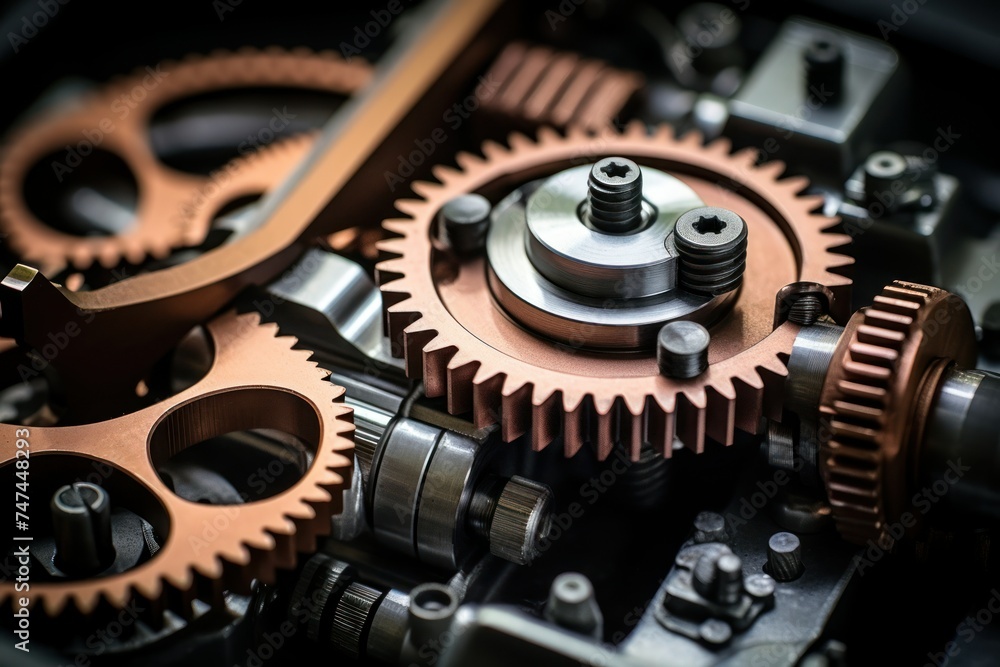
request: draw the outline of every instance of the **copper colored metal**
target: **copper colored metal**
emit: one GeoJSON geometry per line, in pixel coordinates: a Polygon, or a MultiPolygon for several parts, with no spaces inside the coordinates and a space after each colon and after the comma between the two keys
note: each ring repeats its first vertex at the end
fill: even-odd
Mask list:
{"type": "Polygon", "coordinates": [[[644,79],[639,73],[615,68],[600,60],[582,59],[575,54],[516,42],[506,46],[486,74],[487,83],[498,86],[496,92],[483,101],[483,111],[503,120],[506,128],[526,129],[546,125],[563,128],[573,125],[590,129],[609,127],[643,87],[644,79]]]}
{"type": "MultiPolygon", "coordinates": [[[[342,509],[342,489],[349,486],[353,462],[352,411],[343,404],[344,390],[325,379],[328,374],[309,360],[310,351],[291,349],[297,339],[277,336],[277,325],[261,325],[257,314],[239,316],[231,311],[207,325],[216,352],[212,368],[200,382],[167,400],[117,419],[80,426],[52,428],[32,427],[28,435],[17,426],[0,425],[0,459],[9,471],[14,465],[17,438],[29,441],[32,463],[57,455],[97,460],[135,483],[130,494],[119,493],[117,499],[151,523],[163,540],[161,549],[146,563],[116,575],[63,583],[31,582],[31,605],[41,604],[45,613],[53,617],[71,608],[86,615],[103,603],[122,608],[136,595],[181,610],[194,597],[213,602],[223,590],[245,590],[252,579],[272,582],[276,568],[293,568],[297,551],[313,551],[317,536],[329,533],[331,516],[342,509]],[[231,432],[259,428],[275,429],[293,435],[316,450],[311,465],[293,487],[270,497],[245,504],[225,507],[193,503],[174,494],[157,473],[154,466],[198,442],[231,432]]],[[[0,583],[0,607],[7,605],[16,594],[13,582],[0,583]]]]}
{"type": "Polygon", "coordinates": [[[886,529],[910,509],[907,504],[916,472],[923,430],[932,396],[944,369],[953,361],[962,367],[972,367],[978,354],[972,318],[962,299],[941,289],[896,280],[884,289],[871,306],[858,311],[847,324],[828,371],[820,399],[821,423],[819,465],[839,531],[847,540],[864,545],[870,539],[887,550],[896,542],[886,529]]]}
{"type": "Polygon", "coordinates": [[[706,147],[695,133],[678,140],[665,125],[649,136],[644,125],[632,124],[623,135],[609,130],[594,136],[573,129],[566,138],[549,129],[540,130],[537,142],[512,134],[509,148],[488,141],[483,148],[485,159],[467,153],[457,156],[461,171],[441,166],[435,173],[442,183],[416,183],[413,188],[424,200],[401,200],[396,206],[410,218],[385,221],[386,232],[398,235],[379,244],[386,259],[378,265],[391,337],[405,354],[408,375],[423,378],[428,396],[446,396],[451,413],[472,412],[477,426],[499,421],[506,441],[530,432],[535,448],[543,448],[562,432],[568,456],[590,441],[603,459],[619,440],[638,458],[643,441],[651,443],[669,457],[675,432],[690,449],[702,451],[706,435],[729,445],[737,428],[755,433],[761,414],[779,414],[784,366],[798,327],[790,323],[772,329],[774,294],[789,282],[806,281],[824,284],[846,309],[850,280],[837,273],[852,262],[831,250],[844,244],[845,237],[827,232],[836,221],[813,213],[821,199],[799,195],[808,182],[800,178],[778,180],[783,164],[772,163],[757,167],[753,150],[730,154],[728,141],[717,141],[706,147]],[[476,191],[496,202],[514,186],[605,155],[620,155],[671,173],[691,187],[708,206],[721,206],[738,211],[748,224],[750,240],[744,286],[729,315],[713,327],[708,371],[693,380],[673,380],[660,376],[653,351],[640,355],[610,355],[570,349],[534,335],[515,324],[492,299],[483,258],[458,259],[433,247],[432,225],[442,204],[459,195],[476,191]]]}
{"type": "Polygon", "coordinates": [[[197,189],[180,208],[180,214],[184,228],[195,230],[202,238],[220,211],[230,204],[242,198],[264,195],[282,183],[305,158],[315,143],[316,134],[308,133],[281,141],[248,155],[235,159],[220,169],[226,176],[214,182],[207,183],[197,189]]]}
{"type": "Polygon", "coordinates": [[[156,362],[194,326],[210,318],[244,288],[273,280],[301,251],[300,242],[337,231],[373,203],[369,187],[384,183],[384,159],[403,144],[412,147],[413,131],[428,132],[440,122],[439,97],[456,93],[502,35],[504,22],[488,22],[501,8],[500,0],[479,0],[473,3],[453,0],[436,5],[417,41],[407,42],[385,58],[379,79],[338,111],[293,181],[266,198],[252,232],[179,265],[129,278],[89,292],[72,292],[52,283],[30,266],[17,265],[0,284],[0,335],[41,351],[52,342],[50,337],[71,326],[76,333],[69,344],[48,360],[58,373],[68,407],[77,420],[108,418],[134,398],[134,388],[156,362]]]}
{"type": "MultiPolygon", "coordinates": [[[[308,155],[316,140],[316,134],[303,134],[282,141],[249,155],[234,160],[220,170],[228,175],[224,180],[203,187],[181,208],[187,228],[203,230],[208,229],[221,211],[229,204],[245,197],[262,196],[279,186],[308,155]]],[[[361,227],[353,227],[330,234],[325,240],[332,250],[342,253],[356,253],[369,260],[375,260],[377,256],[376,242],[382,238],[382,228],[368,229],[361,227]]]]}
{"type": "Polygon", "coordinates": [[[166,62],[117,80],[88,96],[69,111],[50,114],[18,130],[0,158],[0,226],[16,255],[49,275],[67,266],[84,270],[96,262],[110,268],[125,260],[136,265],[149,256],[161,258],[177,247],[198,244],[207,230],[178,214],[178,204],[190,198],[193,191],[212,185],[212,177],[180,172],[158,161],[149,140],[149,122],[157,111],[171,102],[205,92],[246,87],[288,87],[350,95],[371,81],[372,68],[360,60],[348,62],[331,53],[316,54],[305,50],[289,51],[273,49],[193,56],[179,62],[166,62]],[[86,237],[63,233],[37,218],[24,201],[24,182],[31,168],[50,154],[78,144],[82,139],[122,158],[136,179],[139,196],[133,224],[120,235],[86,237]],[[99,135],[100,141],[86,139],[99,135]]]}

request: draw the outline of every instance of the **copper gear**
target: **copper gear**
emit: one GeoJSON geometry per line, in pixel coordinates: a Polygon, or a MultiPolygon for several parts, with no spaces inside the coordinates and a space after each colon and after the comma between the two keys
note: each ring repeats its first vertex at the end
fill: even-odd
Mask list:
{"type": "MultiPolygon", "coordinates": [[[[280,185],[306,157],[316,142],[317,133],[305,133],[278,142],[249,155],[235,159],[219,170],[228,176],[219,182],[207,184],[196,192],[181,208],[181,214],[185,219],[184,225],[191,229],[207,230],[219,213],[230,203],[245,197],[264,195],[280,185]]],[[[340,230],[326,237],[326,242],[334,251],[345,254],[356,253],[370,260],[377,259],[376,242],[382,238],[382,230],[358,226],[340,230]]]]}
{"type": "MultiPolygon", "coordinates": [[[[98,460],[125,476],[132,494],[117,493],[120,502],[144,503],[147,518],[165,539],[159,551],[147,562],[119,574],[71,582],[32,583],[30,599],[52,617],[71,609],[86,615],[106,605],[119,609],[136,597],[184,612],[194,597],[215,603],[223,590],[245,590],[252,579],[272,581],[277,568],[293,568],[297,551],[314,551],[317,536],[329,533],[331,516],[341,510],[343,488],[349,486],[353,462],[352,411],[343,402],[344,390],[325,379],[328,374],[309,360],[311,352],[294,349],[295,337],[276,337],[277,325],[261,324],[258,314],[240,315],[230,312],[207,325],[216,355],[209,373],[193,386],[163,402],[119,418],[93,424],[55,428],[30,428],[31,461],[59,455],[98,460]],[[311,465],[293,487],[265,499],[224,508],[186,501],[169,490],[154,468],[157,462],[210,437],[253,428],[272,428],[291,434],[316,447],[311,465]],[[215,537],[204,536],[205,525],[217,527],[215,537]],[[224,529],[217,522],[224,515],[228,523],[224,529]]],[[[13,464],[17,426],[6,426],[1,444],[3,465],[13,464]]],[[[8,606],[16,594],[12,583],[0,583],[0,607],[8,606]]]]}
{"type": "Polygon", "coordinates": [[[512,134],[509,148],[491,142],[483,145],[484,159],[467,153],[457,156],[461,171],[441,166],[434,172],[440,183],[415,183],[413,188],[424,200],[400,200],[396,206],[411,218],[385,221],[385,231],[400,236],[382,241],[379,248],[387,259],[378,265],[389,332],[412,377],[422,376],[429,396],[446,396],[451,413],[471,411],[477,426],[500,422],[505,441],[530,431],[535,448],[543,448],[563,431],[567,456],[573,455],[589,440],[604,459],[618,440],[637,458],[643,442],[653,443],[669,457],[675,432],[690,449],[702,451],[706,435],[730,445],[736,428],[756,433],[760,416],[780,414],[782,380],[787,373],[782,360],[790,353],[797,327],[789,322],[773,329],[774,296],[782,286],[798,280],[827,286],[844,307],[850,280],[834,272],[844,270],[852,260],[833,251],[848,239],[828,232],[836,221],[814,213],[822,199],[798,194],[808,183],[802,178],[778,180],[782,163],[755,166],[756,150],[731,154],[725,139],[706,146],[695,132],[676,140],[670,127],[661,126],[650,136],[644,124],[634,123],[622,134],[609,130],[594,136],[574,129],[565,137],[548,128],[540,131],[537,142],[512,134]],[[438,210],[454,196],[477,191],[496,202],[505,189],[595,157],[618,154],[668,171],[694,189],[707,204],[738,209],[752,229],[745,284],[730,317],[714,329],[708,370],[695,380],[675,381],[659,376],[653,356],[625,358],[568,350],[529,333],[512,322],[491,299],[483,258],[469,259],[457,267],[448,264],[447,255],[434,250],[431,230],[438,210]]]}
{"type": "Polygon", "coordinates": [[[952,361],[960,367],[972,367],[976,359],[976,343],[972,320],[964,303],[958,297],[940,289],[897,280],[883,289],[872,305],[857,312],[848,323],[839,342],[825,380],[820,400],[821,428],[819,464],[839,531],[847,540],[864,545],[870,539],[883,548],[892,548],[894,540],[885,529],[906,510],[907,493],[918,466],[919,444],[929,406],[923,397],[931,394],[943,372],[952,361]]]}
{"type": "Polygon", "coordinates": [[[203,239],[206,229],[186,224],[183,216],[178,216],[177,206],[212,178],[179,172],[157,161],[148,139],[148,123],[156,111],[167,103],[203,92],[251,86],[278,86],[319,90],[348,95],[362,88],[371,78],[371,67],[359,60],[346,61],[331,53],[314,53],[304,49],[290,51],[275,48],[259,51],[219,52],[161,64],[163,79],[150,86],[143,86],[143,78],[151,75],[146,69],[114,81],[84,99],[69,112],[50,114],[18,131],[0,157],[0,229],[22,261],[39,266],[45,274],[70,266],[83,270],[97,262],[111,268],[124,259],[136,265],[149,256],[160,259],[179,246],[197,244],[203,239]],[[112,152],[125,161],[138,182],[139,198],[134,222],[124,234],[98,237],[82,237],[57,231],[34,216],[23,199],[23,185],[29,170],[48,154],[80,142],[86,132],[102,128],[99,148],[112,152]],[[116,100],[140,86],[145,96],[123,119],[116,111],[116,100]]]}

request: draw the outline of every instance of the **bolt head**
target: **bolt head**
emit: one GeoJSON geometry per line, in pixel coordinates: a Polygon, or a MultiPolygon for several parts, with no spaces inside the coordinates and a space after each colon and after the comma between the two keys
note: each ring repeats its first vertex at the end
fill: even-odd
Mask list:
{"type": "Polygon", "coordinates": [[[883,180],[892,180],[900,178],[904,176],[907,168],[907,163],[905,158],[899,153],[892,151],[878,151],[871,154],[867,159],[864,167],[866,176],[883,180]]]}
{"type": "Polygon", "coordinates": [[[442,208],[438,215],[438,235],[441,241],[459,253],[473,252],[482,248],[485,243],[492,206],[488,199],[478,194],[465,194],[450,200],[442,208]]]}
{"type": "Polygon", "coordinates": [[[677,220],[674,228],[675,240],[680,250],[688,248],[707,253],[722,253],[732,250],[746,241],[747,235],[746,223],[739,215],[730,210],[717,207],[699,207],[683,213],[677,220]]]}
{"type": "Polygon", "coordinates": [[[771,577],[765,574],[755,574],[746,578],[744,582],[744,587],[748,594],[757,599],[766,599],[770,597],[774,594],[776,586],[775,580],[771,577]]]}
{"type": "Polygon", "coordinates": [[[708,619],[699,626],[699,634],[702,640],[710,644],[723,644],[729,641],[732,636],[732,630],[730,626],[723,621],[716,619],[708,619]]]}
{"type": "Polygon", "coordinates": [[[688,321],[676,321],[665,324],[660,330],[657,339],[657,358],[660,371],[664,376],[684,379],[698,376],[708,367],[707,353],[711,338],[710,333],[702,325],[688,321]]]}
{"type": "Polygon", "coordinates": [[[592,167],[590,177],[593,181],[608,188],[617,190],[633,184],[641,179],[641,171],[639,167],[634,161],[619,157],[607,157],[596,162],[592,167]]]}

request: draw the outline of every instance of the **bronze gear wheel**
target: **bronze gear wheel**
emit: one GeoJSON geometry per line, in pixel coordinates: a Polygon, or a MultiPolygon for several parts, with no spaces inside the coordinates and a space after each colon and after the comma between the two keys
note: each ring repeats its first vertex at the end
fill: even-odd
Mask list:
{"type": "Polygon", "coordinates": [[[183,220],[182,224],[186,229],[199,230],[204,234],[220,211],[233,202],[246,197],[261,196],[280,184],[305,159],[316,140],[316,133],[305,133],[275,143],[245,156],[234,159],[218,171],[225,177],[203,185],[191,194],[182,205],[179,214],[183,220]]]}
{"type": "Polygon", "coordinates": [[[735,428],[756,433],[760,416],[780,414],[783,379],[787,373],[782,360],[790,351],[798,327],[789,323],[773,328],[775,293],[790,282],[805,281],[826,285],[844,306],[851,281],[837,273],[850,265],[851,259],[834,252],[848,238],[827,232],[837,221],[814,213],[822,199],[798,194],[808,185],[804,178],[777,180],[784,167],[780,162],[756,166],[757,151],[751,149],[731,155],[729,142],[720,139],[705,147],[696,132],[677,140],[668,126],[658,127],[651,136],[643,123],[633,123],[623,135],[609,129],[594,136],[574,129],[565,137],[546,127],[535,142],[521,135],[511,135],[509,148],[488,141],[483,147],[484,158],[465,153],[456,157],[460,170],[440,166],[434,173],[441,183],[415,183],[413,189],[423,200],[399,200],[396,207],[410,218],[385,221],[383,227],[393,237],[379,244],[385,260],[378,265],[389,334],[411,377],[423,377],[428,396],[447,396],[448,409],[455,414],[471,411],[478,426],[499,422],[507,442],[530,432],[534,448],[543,448],[562,432],[568,457],[589,441],[603,460],[618,441],[637,459],[643,442],[650,442],[669,457],[675,434],[692,450],[702,451],[706,435],[726,444],[733,442],[735,428]],[[571,351],[525,331],[508,318],[492,298],[482,256],[460,261],[434,247],[432,231],[438,209],[455,196],[476,192],[495,202],[516,185],[607,155],[620,155],[671,173],[693,189],[709,205],[738,210],[750,227],[750,243],[743,289],[729,316],[713,328],[708,370],[696,379],[681,381],[660,377],[653,354],[640,357],[571,351]]]}
{"type": "Polygon", "coordinates": [[[837,526],[844,539],[863,545],[870,539],[884,549],[892,548],[894,540],[885,529],[907,510],[908,491],[918,466],[919,447],[929,406],[923,397],[931,393],[951,361],[962,367],[974,367],[977,351],[973,322],[966,305],[959,297],[937,288],[897,280],[883,289],[872,305],[857,312],[848,323],[839,342],[824,383],[820,403],[821,420],[819,470],[826,486],[837,526]]]}
{"type": "MultiPolygon", "coordinates": [[[[283,140],[249,155],[234,160],[220,170],[229,175],[225,180],[202,187],[181,209],[189,228],[208,229],[220,211],[233,202],[245,197],[264,195],[280,185],[306,157],[316,142],[316,133],[306,133],[283,140]]],[[[372,262],[377,259],[376,242],[382,238],[382,229],[358,226],[341,230],[328,235],[325,240],[332,250],[342,254],[357,254],[372,262]]]]}
{"type": "Polygon", "coordinates": [[[317,54],[303,49],[288,51],[274,48],[260,51],[251,49],[190,57],[179,62],[167,62],[114,81],[87,97],[67,112],[49,114],[16,131],[0,158],[0,232],[5,233],[13,251],[26,263],[37,266],[46,274],[70,267],[82,270],[96,263],[109,268],[124,260],[136,265],[148,257],[161,258],[177,247],[199,244],[208,230],[189,223],[178,211],[179,204],[210,183],[212,177],[184,173],[162,164],[154,155],[147,127],[155,112],[171,102],[205,92],[246,87],[279,86],[351,95],[369,82],[372,73],[369,65],[358,60],[347,62],[332,53],[317,54]],[[120,235],[85,237],[60,232],[36,217],[24,201],[24,184],[30,169],[46,156],[80,140],[100,130],[99,148],[111,152],[124,161],[136,179],[139,195],[133,224],[120,235]],[[117,100],[138,87],[145,91],[143,99],[122,118],[115,112],[117,100]],[[158,71],[159,81],[144,86],[143,81],[154,75],[149,71],[158,71]]]}
{"type": "MultiPolygon", "coordinates": [[[[352,412],[343,402],[344,390],[325,379],[328,374],[310,361],[310,351],[293,349],[295,337],[277,337],[277,325],[261,324],[258,314],[238,315],[231,311],[207,325],[216,356],[207,375],[193,386],[164,401],[137,412],[108,421],[70,427],[31,428],[27,438],[20,427],[3,425],[2,464],[12,471],[18,437],[30,442],[31,462],[36,466],[50,457],[61,464],[49,473],[71,475],[64,461],[96,461],[112,469],[120,487],[108,489],[111,496],[148,520],[163,540],[159,551],[146,562],[117,574],[66,582],[32,582],[30,600],[51,617],[71,610],[85,615],[103,607],[120,608],[136,598],[183,613],[193,598],[217,602],[223,590],[245,590],[253,579],[272,581],[277,568],[294,568],[297,551],[314,551],[317,536],[328,534],[332,515],[342,510],[342,489],[349,486],[353,461],[352,412]],[[175,495],[156,472],[158,463],[201,441],[227,433],[258,428],[275,429],[295,436],[315,448],[311,464],[294,486],[267,498],[244,504],[225,506],[194,503],[175,495]],[[215,534],[205,534],[205,526],[215,526],[215,534]]],[[[0,584],[0,607],[9,607],[16,593],[13,582],[0,584]]],[[[41,484],[32,480],[32,491],[41,484]]]]}

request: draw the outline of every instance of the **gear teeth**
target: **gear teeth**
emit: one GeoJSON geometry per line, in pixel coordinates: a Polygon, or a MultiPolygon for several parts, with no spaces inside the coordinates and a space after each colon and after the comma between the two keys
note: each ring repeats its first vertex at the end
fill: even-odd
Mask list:
{"type": "Polygon", "coordinates": [[[750,147],[739,149],[739,150],[732,154],[732,159],[743,166],[746,169],[755,168],[756,165],[761,156],[761,152],[758,148],[750,147]]]}
{"type": "Polygon", "coordinates": [[[482,144],[481,149],[484,158],[488,160],[499,160],[509,152],[502,144],[492,140],[487,140],[482,144]]]}
{"type": "Polygon", "coordinates": [[[532,391],[532,386],[528,384],[512,387],[508,387],[509,382],[505,382],[501,398],[501,413],[503,417],[501,434],[504,441],[511,442],[525,434],[531,428],[531,411],[527,409],[532,391]]]}
{"type": "Polygon", "coordinates": [[[809,179],[803,176],[791,176],[781,180],[780,183],[785,187],[793,194],[799,197],[802,204],[809,206],[811,210],[823,205],[823,197],[803,195],[802,193],[809,187],[810,183],[809,179]]]}
{"type": "Polygon", "coordinates": [[[772,160],[761,164],[756,168],[777,182],[786,170],[786,164],[780,160],[772,160]]]}
{"type": "Polygon", "coordinates": [[[467,172],[477,168],[484,163],[482,158],[474,154],[464,151],[460,151],[455,155],[455,160],[460,169],[467,172]]]}
{"type": "Polygon", "coordinates": [[[451,180],[460,175],[459,171],[451,167],[442,165],[437,165],[432,168],[432,173],[436,179],[440,182],[451,180]]]}
{"type": "Polygon", "coordinates": [[[676,426],[677,436],[686,448],[697,454],[704,452],[706,429],[706,418],[705,409],[693,404],[687,394],[679,394],[676,416],[676,426]]]}
{"type": "Polygon", "coordinates": [[[714,416],[709,423],[707,434],[714,440],[727,446],[732,445],[735,439],[736,417],[736,394],[731,385],[728,392],[724,391],[727,387],[710,387],[707,392],[707,410],[714,416]]]}
{"type": "MultiPolygon", "coordinates": [[[[423,359],[423,368],[422,375],[424,379],[424,389],[427,396],[434,397],[444,396],[448,392],[449,380],[448,373],[451,369],[451,360],[456,354],[458,348],[441,337],[436,337],[425,344],[422,349],[423,359]]],[[[451,398],[450,392],[448,396],[449,402],[451,398]]]]}
{"type": "Polygon", "coordinates": [[[538,128],[536,133],[537,141],[540,144],[553,143],[562,140],[563,136],[555,129],[550,126],[543,125],[538,128]]]}
{"type": "Polygon", "coordinates": [[[931,310],[943,304],[948,293],[928,287],[898,281],[886,287],[869,308],[862,309],[852,319],[844,333],[821,399],[821,415],[829,425],[831,436],[820,448],[820,470],[826,483],[838,528],[844,537],[861,545],[871,539],[885,548],[892,548],[894,541],[885,528],[893,519],[889,505],[906,490],[896,486],[888,471],[909,466],[905,442],[899,441],[899,428],[909,428],[906,394],[921,381],[927,364],[936,357],[935,351],[920,353],[917,348],[923,339],[919,324],[922,318],[932,316],[931,310]]]}
{"type": "Polygon", "coordinates": [[[411,188],[415,194],[425,199],[429,198],[433,193],[435,189],[440,185],[426,181],[415,181],[411,183],[411,188]]]}
{"type": "MultiPolygon", "coordinates": [[[[449,395],[449,412],[471,412],[477,426],[499,423],[505,441],[530,433],[534,449],[541,450],[562,434],[568,456],[573,456],[587,443],[599,459],[619,444],[636,456],[644,441],[654,443],[665,456],[671,456],[675,434],[693,451],[702,451],[707,436],[730,445],[735,439],[735,429],[758,432],[761,415],[780,417],[786,360],[795,330],[781,326],[752,354],[753,366],[736,372],[713,373],[689,385],[654,376],[627,383],[628,391],[581,393],[579,379],[564,384],[551,371],[532,372],[529,365],[507,351],[493,363],[476,352],[483,341],[473,338],[440,301],[433,276],[425,271],[431,237],[427,231],[443,202],[459,193],[480,191],[496,180],[510,177],[520,169],[578,160],[583,155],[621,153],[641,160],[643,155],[660,159],[650,145],[665,145],[668,151],[691,152],[700,165],[725,164],[719,177],[776,198],[774,207],[795,224],[794,230],[809,251],[801,258],[803,279],[820,282],[831,276],[830,270],[851,264],[850,258],[826,251],[844,243],[845,237],[824,234],[834,221],[813,213],[820,199],[794,196],[806,185],[802,179],[776,180],[785,168],[780,161],[756,168],[757,152],[748,149],[731,156],[729,141],[715,141],[705,147],[702,135],[694,130],[677,141],[668,126],[648,127],[634,122],[620,134],[609,128],[594,134],[570,127],[565,136],[546,128],[539,129],[536,142],[516,133],[507,139],[511,147],[488,141],[481,148],[484,158],[466,152],[455,157],[461,171],[441,169],[434,172],[442,185],[418,189],[426,201],[405,200],[396,206],[413,220],[388,220],[384,229],[400,237],[379,244],[383,259],[377,269],[385,301],[390,336],[395,339],[403,333],[407,372],[412,377],[423,376],[430,392],[449,395]],[[412,364],[418,352],[432,359],[431,363],[412,364]],[[449,344],[458,350],[450,357],[449,344]]],[[[830,279],[839,299],[850,280],[842,275],[830,279]]],[[[600,387],[605,380],[594,378],[593,386],[600,387]]]]}
{"type": "Polygon", "coordinates": [[[532,402],[532,424],[531,428],[532,440],[532,445],[535,451],[541,451],[561,434],[560,421],[561,413],[559,407],[562,402],[562,396],[559,392],[551,394],[538,401],[538,393],[533,391],[532,402]]]}
{"type": "Polygon", "coordinates": [[[394,205],[401,213],[413,217],[421,208],[423,204],[423,200],[411,199],[401,199],[396,201],[394,205]]]}
{"type": "Polygon", "coordinates": [[[503,374],[492,375],[489,371],[480,366],[473,380],[473,410],[474,422],[477,428],[482,428],[499,423],[503,426],[501,393],[505,378],[503,374]]]}
{"type": "Polygon", "coordinates": [[[639,120],[632,120],[625,126],[624,135],[633,138],[643,138],[649,135],[649,131],[647,125],[643,122],[639,120]]]}
{"type": "MultiPolygon", "coordinates": [[[[111,270],[123,261],[137,265],[150,258],[161,259],[177,248],[201,242],[208,227],[191,227],[188,212],[173,210],[162,202],[181,201],[209,185],[209,177],[178,179],[176,172],[152,159],[142,158],[134,163],[120,146],[130,140],[147,142],[139,148],[151,158],[153,151],[148,142],[148,122],[155,112],[176,101],[215,90],[277,86],[351,95],[371,81],[372,67],[360,60],[346,61],[339,56],[300,49],[290,51],[277,47],[265,49],[246,48],[235,52],[219,50],[208,56],[192,55],[179,60],[165,60],[156,67],[167,75],[143,97],[142,107],[118,123],[118,128],[103,148],[124,158],[133,169],[142,168],[139,206],[135,220],[125,234],[85,239],[58,231],[35,218],[23,198],[23,182],[30,170],[52,150],[57,150],[74,135],[105,122],[109,107],[149,77],[148,68],[136,68],[132,74],[113,77],[101,89],[81,95],[59,113],[40,114],[38,120],[17,130],[0,158],[0,229],[19,258],[49,275],[68,267],[83,271],[96,265],[111,270]]],[[[245,167],[256,168],[257,155],[237,160],[245,167]]],[[[200,210],[205,215],[216,212],[205,207],[200,210]]]]}
{"type": "Polygon", "coordinates": [[[448,410],[453,414],[461,414],[469,412],[473,407],[472,395],[473,379],[479,367],[477,362],[453,359],[449,362],[446,374],[448,385],[447,397],[448,403],[448,410]]]}

